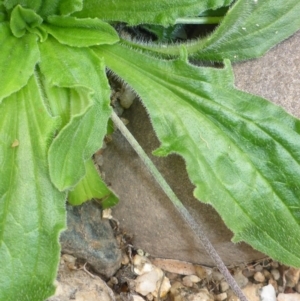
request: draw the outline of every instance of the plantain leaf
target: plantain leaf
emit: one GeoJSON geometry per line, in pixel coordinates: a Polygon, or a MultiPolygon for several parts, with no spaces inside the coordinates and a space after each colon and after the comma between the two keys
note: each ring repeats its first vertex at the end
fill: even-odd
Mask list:
{"type": "Polygon", "coordinates": [[[93,45],[110,44],[116,43],[119,39],[118,35],[114,28],[108,24],[98,19],[78,19],[74,17],[62,16],[49,16],[47,22],[43,26],[47,31],[61,43],[71,46],[80,47],[88,47],[93,45]]]}
{"type": "Polygon", "coordinates": [[[8,0],[4,0],[3,2],[5,7],[8,9],[12,9],[18,5],[20,5],[29,9],[33,9],[31,10],[37,11],[42,4],[42,0],[8,0]]]}
{"type": "Polygon", "coordinates": [[[238,0],[236,4],[229,11],[224,20],[216,31],[211,36],[204,40],[193,46],[199,47],[199,51],[195,57],[207,60],[221,61],[226,58],[236,61],[259,57],[268,51],[268,50],[300,29],[300,20],[299,16],[300,8],[300,2],[297,0],[263,0],[265,1],[255,0],[251,1],[245,0],[238,0]]]}
{"type": "Polygon", "coordinates": [[[162,144],[155,154],[164,156],[170,153],[178,153],[185,159],[189,177],[196,187],[194,194],[198,199],[213,205],[222,217],[227,226],[234,232],[233,242],[244,240],[255,248],[286,264],[300,267],[299,251],[300,247],[300,191],[299,187],[300,175],[300,121],[287,113],[281,108],[262,98],[239,91],[233,87],[233,74],[228,60],[224,69],[216,69],[192,66],[187,62],[183,51],[182,58],[174,61],[162,61],[139,52],[135,52],[121,45],[94,47],[96,54],[104,57],[108,67],[125,80],[141,97],[151,117],[155,131],[162,144]]]}
{"type": "MultiPolygon", "coordinates": [[[[210,35],[204,39],[201,39],[184,43],[191,57],[198,60],[217,61],[222,61],[227,58],[233,61],[239,61],[254,58],[261,56],[271,48],[291,35],[300,29],[300,17],[299,19],[300,3],[298,0],[290,0],[286,1],[280,0],[268,0],[262,1],[250,0],[238,0],[229,11],[218,28],[210,35]]],[[[153,44],[140,44],[130,41],[131,47],[153,51],[168,56],[178,56],[181,48],[183,44],[161,44],[157,45],[153,44]]]]}
{"type": "Polygon", "coordinates": [[[68,15],[72,13],[82,9],[82,0],[55,0],[57,1],[49,0],[4,0],[4,5],[7,9],[11,9],[19,4],[26,8],[31,9],[38,13],[41,17],[45,18],[50,15],[68,15]]]}
{"type": "Polygon", "coordinates": [[[59,44],[53,39],[49,37],[46,42],[40,44],[41,54],[41,60],[40,67],[46,93],[52,113],[56,116],[60,116],[63,120],[61,130],[55,138],[52,143],[49,150],[49,165],[51,178],[55,186],[61,191],[67,189],[73,188],[85,174],[85,165],[84,161],[88,160],[101,147],[106,131],[106,126],[111,113],[110,100],[110,89],[107,80],[103,60],[98,58],[92,51],[87,48],[74,48],[59,44]]]}
{"type": "Polygon", "coordinates": [[[40,301],[50,296],[54,291],[54,281],[60,253],[60,248],[58,238],[59,233],[65,225],[65,194],[60,192],[52,185],[49,175],[47,164],[47,152],[49,145],[49,140],[53,135],[56,128],[57,121],[48,114],[43,102],[35,76],[32,76],[26,86],[4,99],[1,105],[0,116],[0,225],[0,300],[13,301],[19,300],[26,301],[40,301]]]}
{"type": "Polygon", "coordinates": [[[37,27],[39,27],[43,21],[43,19],[31,9],[26,9],[19,5],[17,5],[13,10],[11,14],[10,22],[10,26],[11,30],[15,37],[20,37],[24,36],[27,31],[33,33],[36,31],[37,27]]]}
{"type": "Polygon", "coordinates": [[[86,174],[84,178],[75,186],[74,190],[70,191],[68,196],[68,200],[70,204],[75,205],[79,205],[88,200],[94,199],[102,200],[101,204],[104,209],[115,205],[118,203],[118,199],[113,192],[109,190],[104,182],[103,182],[95,168],[92,159],[86,161],[85,167],[86,169],[86,174]]]}
{"type": "Polygon", "coordinates": [[[145,0],[129,0],[125,1],[121,0],[108,0],[104,1],[94,0],[85,0],[83,3],[83,9],[80,11],[75,13],[74,15],[80,17],[94,17],[110,21],[122,21],[127,23],[130,25],[136,25],[145,23],[152,24],[158,24],[166,26],[174,24],[177,18],[189,16],[198,16],[200,13],[209,9],[216,9],[223,6],[228,6],[233,0],[215,0],[209,1],[187,0],[155,0],[151,1],[145,0]]]}
{"type": "Polygon", "coordinates": [[[2,99],[10,95],[25,86],[28,80],[34,71],[34,68],[40,57],[39,54],[39,50],[36,41],[36,37],[30,34],[26,35],[19,39],[13,36],[10,30],[8,22],[0,23],[0,43],[1,47],[0,66],[0,104],[2,99]],[[27,48],[23,46],[27,44],[27,48]]]}

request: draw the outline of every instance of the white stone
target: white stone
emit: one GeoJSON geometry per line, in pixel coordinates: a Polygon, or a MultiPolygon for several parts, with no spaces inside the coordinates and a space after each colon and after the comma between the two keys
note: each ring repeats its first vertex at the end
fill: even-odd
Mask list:
{"type": "Polygon", "coordinates": [[[265,286],[261,289],[260,298],[261,296],[261,301],[276,301],[276,293],[274,288],[273,285],[269,284],[269,285],[265,286]]]}
{"type": "Polygon", "coordinates": [[[164,275],[161,269],[158,268],[153,266],[152,270],[148,272],[138,276],[135,281],[135,291],[140,294],[144,296],[148,295],[150,293],[155,297],[157,297],[159,288],[161,284],[160,293],[160,297],[164,297],[169,291],[171,287],[170,280],[166,277],[164,275]],[[164,276],[164,278],[162,284],[161,283],[162,277],[164,276]]]}
{"type": "Polygon", "coordinates": [[[141,295],[145,296],[150,293],[152,293],[154,292],[156,288],[156,284],[159,279],[159,276],[158,276],[156,271],[154,270],[151,271],[143,274],[137,277],[135,281],[136,284],[135,289],[136,292],[141,294],[141,295]]]}

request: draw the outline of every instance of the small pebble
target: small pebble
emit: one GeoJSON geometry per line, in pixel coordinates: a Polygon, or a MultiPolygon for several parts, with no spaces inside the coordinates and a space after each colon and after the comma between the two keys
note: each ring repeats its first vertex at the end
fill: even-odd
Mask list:
{"type": "Polygon", "coordinates": [[[277,261],[273,261],[271,264],[272,267],[274,268],[278,268],[279,267],[279,263],[277,261]]]}
{"type": "Polygon", "coordinates": [[[239,301],[239,299],[235,294],[231,288],[226,292],[227,294],[227,300],[230,301],[239,301]]]}
{"type": "Polygon", "coordinates": [[[194,283],[197,283],[202,280],[197,276],[195,275],[187,275],[189,276],[185,276],[182,280],[182,282],[185,286],[190,287],[192,287],[194,283]]]}
{"type": "Polygon", "coordinates": [[[138,255],[140,256],[144,256],[144,251],[142,249],[138,249],[137,252],[138,255]]]}
{"type": "Polygon", "coordinates": [[[151,293],[147,295],[146,298],[148,301],[152,301],[154,298],[154,297],[151,293]]]}
{"type": "Polygon", "coordinates": [[[139,255],[135,255],[133,259],[133,264],[136,265],[140,265],[142,263],[143,257],[139,255]]]}
{"type": "Polygon", "coordinates": [[[104,209],[102,212],[102,218],[105,219],[112,219],[112,212],[111,208],[106,208],[108,209],[104,209]]]}
{"type": "Polygon", "coordinates": [[[142,296],[136,295],[132,295],[131,298],[132,296],[132,301],[144,301],[146,300],[141,297],[142,296]]]}
{"type": "Polygon", "coordinates": [[[149,260],[149,259],[143,256],[141,256],[137,254],[137,255],[134,256],[133,261],[134,268],[133,270],[135,274],[140,275],[144,274],[153,270],[153,266],[149,260]]]}
{"type": "Polygon", "coordinates": [[[248,269],[244,269],[242,273],[243,273],[244,276],[248,278],[252,277],[255,273],[255,271],[253,270],[248,269]]]}
{"type": "Polygon", "coordinates": [[[277,301],[300,301],[300,294],[295,293],[289,294],[284,294],[280,293],[277,298],[277,301]]]}
{"type": "Polygon", "coordinates": [[[76,262],[77,258],[71,255],[67,254],[63,254],[62,257],[67,266],[70,270],[73,270],[77,269],[76,266],[76,262]]]}
{"type": "Polygon", "coordinates": [[[131,106],[133,102],[136,97],[136,96],[132,90],[128,87],[126,86],[124,87],[123,87],[121,92],[119,96],[120,103],[123,108],[127,109],[131,106]]]}
{"type": "Polygon", "coordinates": [[[207,272],[205,268],[200,266],[195,266],[196,275],[201,279],[205,279],[207,276],[207,272]]]}
{"type": "Polygon", "coordinates": [[[157,272],[159,276],[159,279],[156,284],[156,288],[152,293],[155,298],[159,297],[158,296],[158,292],[160,289],[160,298],[164,298],[170,290],[171,286],[169,279],[165,276],[163,274],[162,270],[158,268],[156,268],[157,272]],[[162,278],[163,276],[163,280],[161,283],[162,278]]]}
{"type": "Polygon", "coordinates": [[[222,282],[221,280],[220,287],[221,292],[224,292],[228,290],[229,288],[229,286],[227,282],[223,280],[222,282]]]}
{"type": "Polygon", "coordinates": [[[255,271],[260,272],[264,269],[263,268],[262,265],[259,264],[255,266],[255,271]]]}
{"type": "Polygon", "coordinates": [[[295,287],[295,289],[299,294],[300,292],[300,283],[299,281],[295,287]]]}
{"type": "Polygon", "coordinates": [[[291,287],[291,288],[295,287],[299,280],[300,273],[300,269],[295,269],[297,268],[290,267],[288,271],[287,271],[285,275],[286,279],[286,286],[291,287]]]}
{"type": "Polygon", "coordinates": [[[174,298],[174,297],[179,295],[182,289],[184,289],[184,287],[182,283],[178,281],[177,281],[173,283],[170,289],[170,294],[172,297],[173,300],[174,298]]]}
{"type": "Polygon", "coordinates": [[[227,297],[227,293],[220,293],[222,294],[215,295],[214,298],[216,301],[222,301],[226,299],[227,297]]]}
{"type": "Polygon", "coordinates": [[[113,285],[119,284],[118,283],[118,279],[115,277],[111,277],[107,283],[111,288],[113,285]]]}
{"type": "Polygon", "coordinates": [[[290,294],[294,293],[294,292],[293,288],[287,286],[286,288],[285,286],[284,293],[286,294],[290,294]]]}
{"type": "Polygon", "coordinates": [[[242,271],[239,271],[233,276],[237,283],[241,288],[245,287],[248,283],[249,282],[248,278],[245,277],[242,273],[242,271]]]}
{"type": "Polygon", "coordinates": [[[220,281],[224,279],[224,276],[218,271],[214,270],[212,273],[212,278],[216,281],[220,281]]]}
{"type": "Polygon", "coordinates": [[[122,259],[121,264],[123,265],[127,265],[128,264],[130,260],[128,255],[125,253],[122,254],[122,259]]]}
{"type": "Polygon", "coordinates": [[[188,299],[190,301],[212,301],[214,300],[213,295],[212,297],[206,289],[201,289],[200,291],[195,294],[190,295],[188,299]]]}
{"type": "Polygon", "coordinates": [[[170,280],[174,280],[178,278],[178,274],[170,272],[166,272],[165,274],[167,278],[168,277],[170,280]]]}
{"type": "Polygon", "coordinates": [[[272,285],[274,288],[276,293],[278,293],[278,285],[276,280],[272,279],[270,279],[268,283],[272,285]]]}
{"type": "Polygon", "coordinates": [[[254,278],[256,281],[261,283],[265,281],[265,277],[263,273],[259,272],[257,272],[254,274],[254,278]]]}
{"type": "Polygon", "coordinates": [[[278,293],[283,293],[284,291],[284,290],[283,286],[278,286],[278,293]]]}
{"type": "Polygon", "coordinates": [[[120,105],[116,104],[114,108],[114,112],[119,116],[121,116],[123,114],[124,110],[120,105]]]}
{"type": "Polygon", "coordinates": [[[259,291],[262,286],[263,285],[259,284],[248,283],[247,286],[242,289],[242,290],[245,295],[247,299],[247,300],[252,301],[260,301],[259,295],[259,291]]]}
{"type": "Polygon", "coordinates": [[[266,279],[268,280],[272,278],[272,276],[270,272],[268,270],[264,269],[263,268],[263,272],[262,272],[266,279]]]}
{"type": "Polygon", "coordinates": [[[230,301],[240,301],[240,299],[234,294],[233,294],[229,296],[227,300],[230,301]]]}
{"type": "Polygon", "coordinates": [[[271,270],[271,273],[274,279],[275,281],[276,279],[276,281],[280,279],[280,274],[279,270],[274,268],[274,269],[271,270]]]}

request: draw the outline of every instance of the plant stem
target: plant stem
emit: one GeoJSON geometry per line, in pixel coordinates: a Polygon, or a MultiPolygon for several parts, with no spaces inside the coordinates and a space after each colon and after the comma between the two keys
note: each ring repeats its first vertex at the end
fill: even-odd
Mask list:
{"type": "Polygon", "coordinates": [[[196,17],[192,18],[179,18],[175,20],[175,23],[178,24],[218,24],[222,21],[224,17],[196,17]]]}
{"type": "Polygon", "coordinates": [[[219,270],[223,275],[225,279],[228,283],[232,289],[241,301],[247,301],[247,299],[227,268],[224,263],[207,237],[204,233],[202,228],[194,219],[175,194],[164,178],[153,163],[139,144],[123,123],[117,115],[113,112],[111,117],[113,121],[122,134],[127,140],[133,148],[137,153],[149,171],[172,202],[175,207],[182,217],[189,225],[193,231],[199,238],[205,250],[215,263],[219,270]]]}

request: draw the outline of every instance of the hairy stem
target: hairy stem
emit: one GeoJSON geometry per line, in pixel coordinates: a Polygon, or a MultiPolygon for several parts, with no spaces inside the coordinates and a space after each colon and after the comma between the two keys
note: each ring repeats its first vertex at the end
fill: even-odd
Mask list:
{"type": "Polygon", "coordinates": [[[224,263],[207,237],[204,233],[202,227],[194,219],[175,194],[164,178],[150,159],[139,144],[126,127],[117,115],[113,112],[111,117],[113,121],[122,134],[127,140],[133,148],[137,153],[149,171],[172,202],[175,207],[182,217],[189,225],[193,231],[199,238],[204,248],[209,255],[215,263],[219,270],[223,275],[225,279],[228,283],[232,289],[241,301],[247,301],[247,299],[227,268],[224,263]]]}

